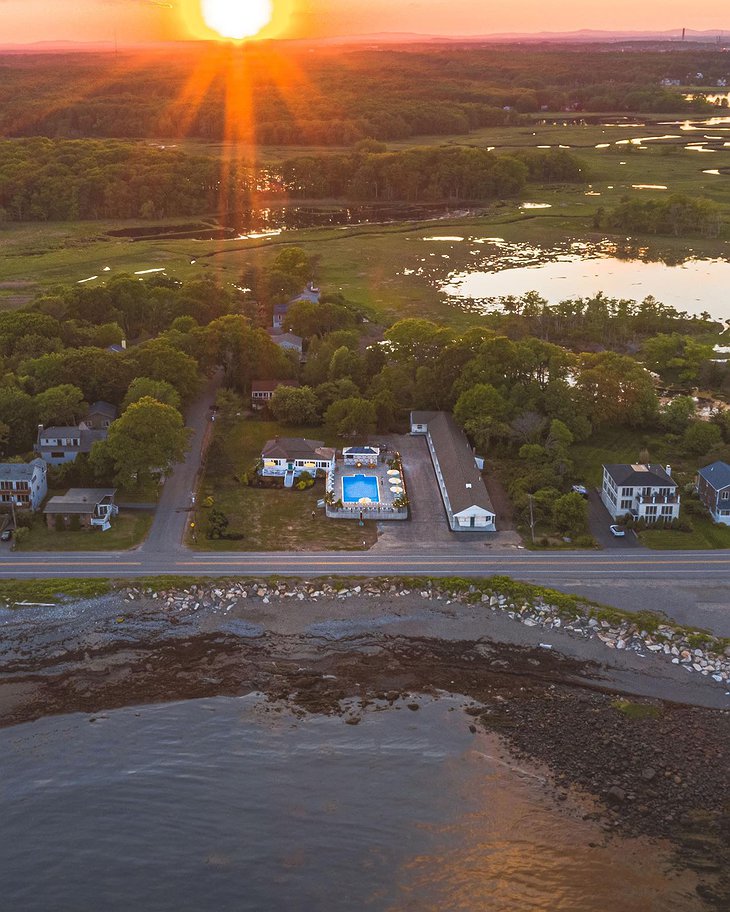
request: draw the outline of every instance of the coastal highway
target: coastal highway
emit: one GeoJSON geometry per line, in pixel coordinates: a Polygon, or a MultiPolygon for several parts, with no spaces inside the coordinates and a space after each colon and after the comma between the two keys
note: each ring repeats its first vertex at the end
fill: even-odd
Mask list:
{"type": "Polygon", "coordinates": [[[106,577],[127,578],[159,574],[197,576],[254,576],[285,575],[312,577],[320,575],[375,576],[405,575],[458,576],[483,576],[502,574],[521,579],[539,579],[551,584],[568,578],[597,579],[619,578],[685,581],[691,579],[730,580],[730,552],[716,551],[612,552],[564,552],[542,553],[518,551],[478,553],[472,550],[404,553],[350,552],[282,552],[208,553],[179,550],[167,552],[142,550],[128,552],[26,553],[4,552],[0,558],[0,578],[106,577]]]}
{"type": "Polygon", "coordinates": [[[135,577],[166,575],[198,578],[235,576],[264,577],[273,575],[313,578],[317,576],[448,576],[477,577],[501,575],[546,586],[633,612],[647,610],[664,614],[679,623],[708,629],[721,636],[730,636],[730,552],[710,551],[651,552],[647,551],[537,553],[524,550],[496,551],[463,549],[411,552],[258,552],[214,554],[177,549],[157,552],[141,548],[135,551],[114,553],[16,553],[7,551],[0,554],[0,579],[67,578],[107,578],[133,581],[135,577]]]}

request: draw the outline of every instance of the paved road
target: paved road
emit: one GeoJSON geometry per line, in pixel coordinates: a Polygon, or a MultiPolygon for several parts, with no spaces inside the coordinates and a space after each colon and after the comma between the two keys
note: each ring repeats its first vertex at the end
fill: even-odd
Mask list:
{"type": "Polygon", "coordinates": [[[379,554],[372,552],[257,552],[213,554],[169,549],[157,552],[145,550],[111,553],[8,553],[0,558],[0,578],[24,575],[84,577],[90,574],[121,577],[159,573],[206,575],[244,574],[265,575],[270,574],[312,576],[332,574],[349,575],[452,575],[475,576],[501,574],[523,579],[563,580],[567,577],[585,579],[641,579],[685,581],[690,578],[730,580],[730,552],[701,551],[622,554],[563,552],[546,555],[527,551],[477,554],[470,550],[461,554],[457,552],[379,554]]]}
{"type": "Polygon", "coordinates": [[[362,552],[328,553],[247,553],[211,554],[181,550],[62,554],[56,553],[0,553],[0,578],[106,577],[120,579],[159,574],[200,577],[286,575],[308,577],[321,575],[368,576],[422,575],[475,577],[499,574],[577,594],[631,611],[648,610],[663,612],[680,623],[707,628],[722,636],[730,636],[730,552],[625,552],[621,554],[566,552],[542,554],[526,551],[458,551],[442,549],[438,552],[392,553],[362,552]]]}
{"type": "Polygon", "coordinates": [[[186,425],[193,430],[190,445],[183,462],[177,464],[165,483],[150,531],[144,543],[136,553],[169,553],[183,550],[183,541],[191,505],[191,497],[196,489],[196,481],[201,465],[204,444],[211,427],[211,407],[221,382],[221,375],[216,375],[207,384],[204,390],[189,409],[186,415],[186,425]]]}

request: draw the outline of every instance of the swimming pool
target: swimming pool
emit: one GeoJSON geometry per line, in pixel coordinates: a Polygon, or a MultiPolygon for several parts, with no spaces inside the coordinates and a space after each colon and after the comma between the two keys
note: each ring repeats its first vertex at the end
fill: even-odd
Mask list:
{"type": "Polygon", "coordinates": [[[372,502],[379,502],[379,497],[378,480],[376,476],[368,476],[360,474],[349,476],[343,476],[342,481],[342,488],[343,494],[342,499],[344,503],[357,503],[363,498],[368,498],[372,502]]]}

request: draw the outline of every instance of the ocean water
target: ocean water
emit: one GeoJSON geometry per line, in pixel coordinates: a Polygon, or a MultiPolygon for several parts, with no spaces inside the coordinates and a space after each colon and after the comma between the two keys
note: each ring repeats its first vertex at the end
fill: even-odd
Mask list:
{"type": "Polygon", "coordinates": [[[420,698],[417,713],[404,705],[367,707],[358,726],[347,725],[341,716],[300,716],[287,707],[254,695],[129,708],[99,714],[52,717],[0,731],[0,907],[17,912],[229,912],[381,910],[385,912],[472,912],[686,912],[699,908],[693,876],[674,872],[665,846],[609,837],[570,799],[560,805],[543,787],[540,771],[522,768],[488,735],[470,733],[461,697],[420,698]]]}

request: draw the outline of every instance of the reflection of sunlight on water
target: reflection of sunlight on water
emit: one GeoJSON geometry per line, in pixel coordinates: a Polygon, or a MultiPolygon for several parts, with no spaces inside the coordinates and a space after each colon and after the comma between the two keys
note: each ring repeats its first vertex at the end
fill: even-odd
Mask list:
{"type": "Polygon", "coordinates": [[[639,301],[651,295],[664,304],[692,314],[708,312],[716,319],[724,320],[728,316],[727,289],[730,285],[730,261],[723,259],[702,259],[692,256],[679,265],[645,261],[646,250],[632,250],[633,259],[618,255],[615,245],[608,240],[598,243],[578,240],[560,247],[544,248],[527,243],[511,243],[502,239],[470,238],[470,244],[483,244],[470,267],[454,271],[446,279],[431,271],[431,280],[452,301],[473,312],[487,312],[499,305],[498,298],[513,296],[520,297],[533,290],[550,303],[603,293],[611,297],[639,301]]]}
{"type": "MultiPolygon", "coordinates": [[[[417,909],[421,912],[473,912],[478,909],[492,912],[605,912],[609,909],[625,912],[689,912],[702,908],[694,889],[694,876],[668,871],[658,860],[659,847],[644,840],[619,841],[608,838],[591,822],[580,818],[592,809],[570,796],[564,805],[567,812],[556,817],[541,785],[541,770],[520,770],[508,756],[506,762],[500,758],[500,748],[492,736],[478,736],[479,746],[463,757],[458,768],[459,790],[471,794],[474,807],[445,825],[428,826],[430,834],[438,833],[439,853],[419,853],[402,868],[399,900],[388,908],[393,912],[417,909]]],[[[444,780],[447,787],[453,774],[444,780]]]]}

